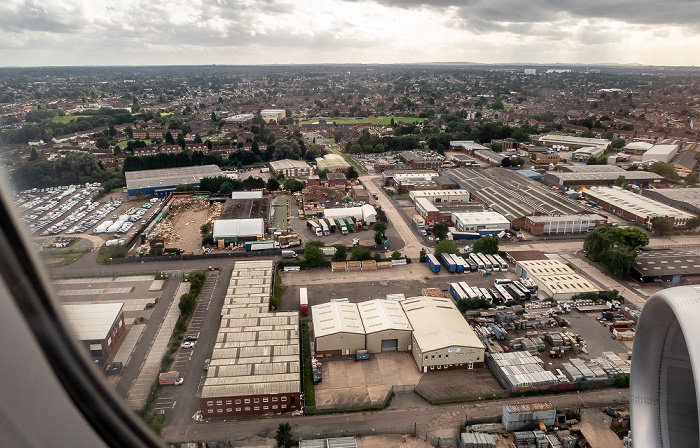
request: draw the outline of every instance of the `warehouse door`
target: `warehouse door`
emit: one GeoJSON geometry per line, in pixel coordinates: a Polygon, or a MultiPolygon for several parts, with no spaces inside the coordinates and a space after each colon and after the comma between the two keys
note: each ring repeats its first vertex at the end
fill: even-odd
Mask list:
{"type": "Polygon", "coordinates": [[[381,351],[383,352],[396,351],[398,350],[398,339],[392,339],[388,340],[382,340],[381,343],[381,351]]]}

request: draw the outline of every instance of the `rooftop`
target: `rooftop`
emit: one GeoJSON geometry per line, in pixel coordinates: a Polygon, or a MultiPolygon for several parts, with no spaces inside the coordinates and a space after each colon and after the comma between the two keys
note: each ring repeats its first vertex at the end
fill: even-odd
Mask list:
{"type": "Polygon", "coordinates": [[[343,333],[366,334],[357,304],[345,302],[328,302],[328,303],[312,306],[312,317],[315,337],[320,337],[332,334],[343,333]]]}
{"type": "Polygon", "coordinates": [[[640,251],[635,263],[635,268],[644,276],[673,275],[677,275],[700,274],[700,250],[664,250],[640,251]]]}
{"type": "Polygon", "coordinates": [[[413,335],[418,345],[423,352],[437,350],[457,346],[478,348],[483,349],[483,344],[469,326],[451,299],[431,297],[417,297],[399,302],[404,310],[413,329],[413,335]]]}
{"type": "Polygon", "coordinates": [[[66,304],[61,307],[66,320],[67,326],[74,331],[78,340],[99,340],[106,339],[115,323],[119,318],[122,313],[124,303],[118,303],[90,304],[86,303],[84,304],[66,304]]]}
{"type": "Polygon", "coordinates": [[[363,302],[358,304],[359,311],[365,330],[366,334],[374,333],[387,330],[402,330],[411,331],[412,329],[407,317],[399,302],[379,299],[363,302]]]}
{"type": "Polygon", "coordinates": [[[623,189],[618,187],[592,187],[585,192],[587,195],[629,212],[637,216],[649,218],[660,216],[672,217],[682,219],[689,219],[694,217],[694,215],[650,198],[623,189]]]}
{"type": "Polygon", "coordinates": [[[126,171],[125,176],[128,189],[159,188],[174,186],[182,184],[199,184],[203,177],[216,177],[222,175],[220,168],[215,165],[203,165],[186,167],[136,171],[126,171]]]}
{"type": "Polygon", "coordinates": [[[263,218],[255,218],[249,219],[245,219],[220,219],[214,221],[213,232],[214,238],[221,236],[263,235],[265,232],[265,226],[263,218]]]}

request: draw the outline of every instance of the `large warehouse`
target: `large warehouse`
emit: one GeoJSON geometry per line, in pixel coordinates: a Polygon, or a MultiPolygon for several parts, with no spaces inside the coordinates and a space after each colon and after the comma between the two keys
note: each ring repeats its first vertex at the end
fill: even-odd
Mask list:
{"type": "Polygon", "coordinates": [[[136,171],[129,171],[125,173],[127,191],[129,196],[134,196],[138,193],[149,195],[153,195],[164,196],[174,191],[177,186],[181,184],[188,184],[198,186],[204,177],[215,177],[223,175],[220,169],[217,165],[204,165],[187,167],[136,171]]]}
{"type": "Polygon", "coordinates": [[[409,192],[409,197],[411,201],[415,202],[420,198],[425,198],[432,202],[439,203],[470,202],[469,192],[465,190],[456,190],[418,190],[409,192]]]}
{"type": "Polygon", "coordinates": [[[537,285],[540,293],[547,297],[556,300],[569,300],[576,295],[586,293],[599,292],[600,290],[561,261],[553,259],[541,260],[518,261],[516,264],[515,274],[527,278],[532,278],[537,285]]]}
{"type": "Polygon", "coordinates": [[[633,267],[631,269],[630,276],[642,283],[661,283],[668,282],[676,285],[681,283],[694,284],[700,283],[700,250],[657,250],[641,251],[638,256],[633,267]]]}
{"type": "Polygon", "coordinates": [[[642,190],[642,195],[676,208],[698,215],[700,215],[700,188],[673,188],[671,189],[646,189],[642,190]]]}
{"type": "Polygon", "coordinates": [[[357,304],[345,302],[330,302],[312,306],[312,317],[315,348],[315,352],[320,355],[354,355],[359,350],[365,350],[365,331],[357,304]]]}
{"type": "Polygon", "coordinates": [[[530,216],[548,215],[552,217],[550,226],[564,228],[567,222],[571,222],[573,215],[591,214],[590,210],[566,196],[558,193],[536,181],[510,170],[495,168],[483,170],[467,168],[445,170],[445,175],[453,180],[462,188],[470,192],[470,200],[482,202],[491,210],[499,213],[508,219],[512,226],[526,227],[526,218],[530,216]]]}
{"type": "Polygon", "coordinates": [[[377,221],[377,212],[373,205],[366,204],[358,207],[336,208],[327,208],[323,210],[324,216],[325,219],[332,218],[332,219],[352,217],[358,220],[371,224],[377,221]]]}
{"type": "Polygon", "coordinates": [[[659,216],[668,218],[675,228],[684,227],[688,220],[694,217],[694,215],[632,192],[623,189],[619,187],[603,188],[605,187],[595,187],[582,192],[583,197],[593,202],[598,204],[605,209],[642,225],[651,226],[651,219],[659,216]]]}
{"type": "Polygon", "coordinates": [[[267,312],[270,294],[273,270],[272,260],[236,262],[222,310],[221,322],[206,379],[201,389],[200,408],[205,417],[214,417],[291,412],[301,408],[301,385],[299,331],[299,318],[297,312],[267,312]]]}
{"type": "Polygon", "coordinates": [[[104,303],[86,304],[64,304],[62,308],[67,326],[73,330],[77,339],[86,346],[94,359],[107,360],[118,345],[120,339],[125,331],[123,311],[123,303],[104,303]]]}
{"type": "Polygon", "coordinates": [[[588,188],[596,186],[610,186],[614,185],[616,180],[621,176],[625,177],[626,182],[644,188],[651,186],[662,186],[666,185],[665,179],[661,176],[652,172],[640,171],[611,170],[607,167],[599,170],[580,172],[546,172],[543,179],[545,183],[553,186],[575,188],[588,188]]]}
{"type": "Polygon", "coordinates": [[[458,212],[452,213],[451,220],[454,224],[457,231],[462,232],[469,231],[492,230],[507,230],[510,228],[510,224],[509,220],[499,213],[492,211],[482,211],[480,212],[458,212]]]}
{"type": "Polygon", "coordinates": [[[377,353],[389,351],[411,351],[411,342],[412,328],[404,311],[399,302],[380,299],[359,303],[358,307],[365,331],[366,337],[366,348],[369,353],[377,353]]]}
{"type": "Polygon", "coordinates": [[[451,299],[431,297],[418,297],[401,301],[401,306],[405,312],[413,331],[412,340],[412,353],[418,367],[421,372],[440,370],[463,369],[470,369],[483,366],[485,349],[482,343],[470,327],[451,299]]]}

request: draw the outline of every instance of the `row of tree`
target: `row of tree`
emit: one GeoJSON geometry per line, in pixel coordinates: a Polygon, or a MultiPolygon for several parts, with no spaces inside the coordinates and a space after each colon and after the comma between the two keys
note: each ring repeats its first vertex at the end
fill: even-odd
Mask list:
{"type": "Polygon", "coordinates": [[[600,262],[607,267],[617,276],[622,277],[628,275],[636,259],[639,249],[649,244],[649,237],[639,229],[631,228],[600,227],[586,236],[583,247],[587,257],[593,261],[600,262]]]}

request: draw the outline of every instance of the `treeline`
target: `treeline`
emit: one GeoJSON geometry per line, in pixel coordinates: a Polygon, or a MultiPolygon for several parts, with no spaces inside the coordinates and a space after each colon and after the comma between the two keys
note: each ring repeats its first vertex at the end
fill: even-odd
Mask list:
{"type": "Polygon", "coordinates": [[[199,189],[201,191],[208,191],[214,193],[222,192],[227,193],[231,191],[240,191],[266,188],[266,182],[259,177],[255,178],[251,176],[243,180],[237,179],[233,179],[223,176],[218,176],[216,177],[206,177],[201,179],[199,189]],[[230,184],[230,187],[222,188],[225,184],[230,184]]]}
{"type": "Polygon", "coordinates": [[[65,157],[53,162],[42,160],[33,161],[19,167],[10,173],[12,182],[18,190],[53,187],[61,185],[65,185],[92,182],[103,182],[110,181],[110,185],[115,188],[119,186],[122,176],[111,170],[104,169],[93,154],[69,152],[65,157]]]}
{"type": "Polygon", "coordinates": [[[53,122],[49,119],[58,114],[53,111],[49,114],[42,110],[43,112],[29,111],[27,121],[41,119],[40,123],[27,125],[17,129],[9,129],[0,133],[0,141],[9,144],[25,144],[30,140],[42,140],[48,143],[52,138],[102,127],[107,127],[127,123],[131,123],[138,119],[153,119],[153,113],[133,115],[128,111],[121,109],[102,108],[97,110],[87,110],[80,113],[89,117],[79,117],[69,123],[53,122]]]}
{"type": "Polygon", "coordinates": [[[159,153],[154,155],[144,156],[129,156],[125,158],[123,168],[124,172],[157,169],[207,165],[213,164],[219,166],[224,166],[228,163],[218,153],[204,153],[201,151],[182,151],[177,153],[159,153]]]}

